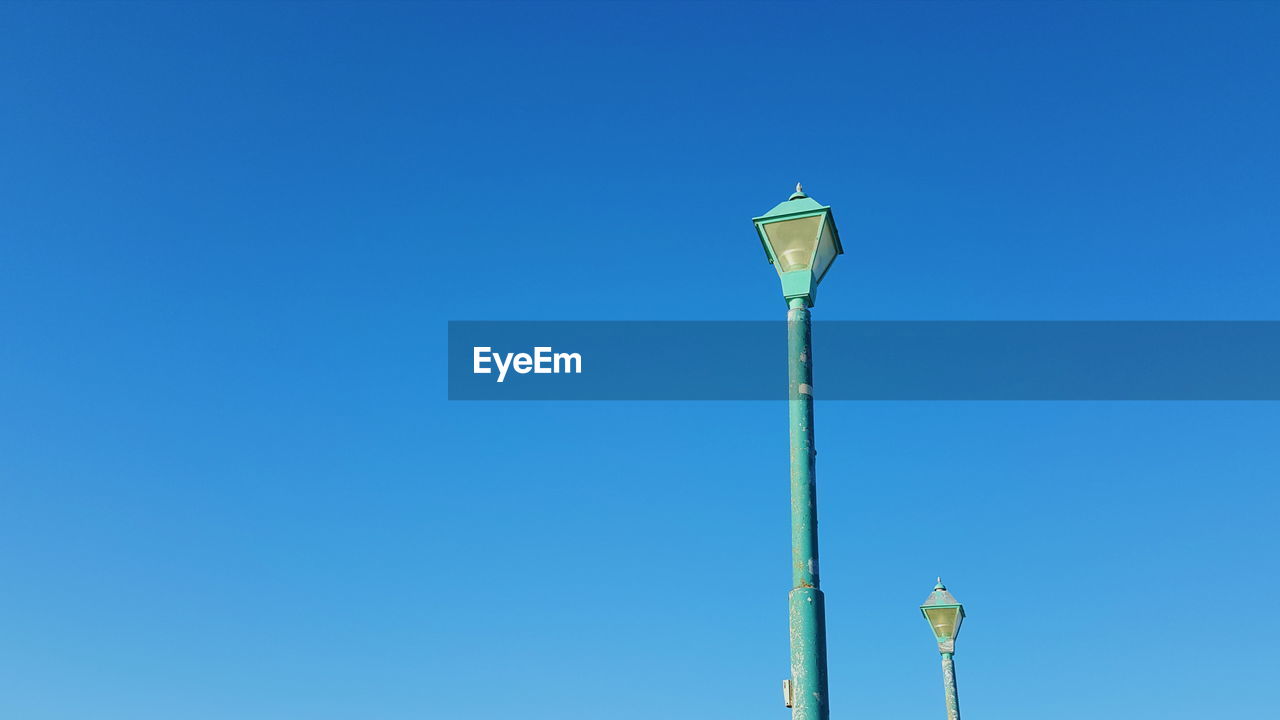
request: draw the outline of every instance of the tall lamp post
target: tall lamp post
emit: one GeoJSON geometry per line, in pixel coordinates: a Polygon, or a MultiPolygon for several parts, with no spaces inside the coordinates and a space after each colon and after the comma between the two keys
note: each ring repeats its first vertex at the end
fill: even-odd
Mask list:
{"type": "Polygon", "coordinates": [[[824,598],[819,581],[813,409],[813,390],[809,308],[815,304],[817,286],[837,255],[843,253],[830,208],[809,198],[798,183],[794,194],[761,217],[752,218],[768,258],[780,276],[784,298],[788,305],[788,339],[791,493],[792,572],[793,587],[789,595],[789,616],[791,673],[784,685],[784,697],[794,720],[829,720],[824,598]]]}
{"type": "Polygon", "coordinates": [[[953,658],[955,640],[965,616],[964,608],[946,588],[939,577],[938,582],[920,609],[933,631],[942,659],[945,698],[948,720],[960,720],[957,688],[953,658]]]}

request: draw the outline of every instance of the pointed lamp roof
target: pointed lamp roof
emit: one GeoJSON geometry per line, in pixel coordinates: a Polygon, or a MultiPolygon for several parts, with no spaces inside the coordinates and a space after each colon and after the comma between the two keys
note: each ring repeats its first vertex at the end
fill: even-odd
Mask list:
{"type": "Polygon", "coordinates": [[[939,606],[961,606],[961,604],[946,588],[939,577],[936,585],[921,607],[925,608],[939,606]]]}
{"type": "Polygon", "coordinates": [[[767,213],[754,219],[757,222],[781,216],[786,216],[800,213],[817,211],[829,209],[809,197],[804,192],[801,184],[797,183],[795,192],[785,201],[777,205],[767,213]]]}

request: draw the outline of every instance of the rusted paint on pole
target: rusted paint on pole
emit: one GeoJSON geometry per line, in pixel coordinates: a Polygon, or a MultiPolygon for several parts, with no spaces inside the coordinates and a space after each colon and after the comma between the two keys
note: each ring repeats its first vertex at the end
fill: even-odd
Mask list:
{"type": "Polygon", "coordinates": [[[828,720],[829,715],[824,596],[819,587],[819,574],[814,436],[811,331],[809,312],[803,299],[797,298],[789,301],[788,322],[790,444],[793,587],[789,596],[792,706],[793,720],[828,720]]]}
{"type": "Polygon", "coordinates": [[[960,720],[957,685],[955,674],[953,655],[951,652],[941,652],[945,697],[948,720],[960,720]]]}

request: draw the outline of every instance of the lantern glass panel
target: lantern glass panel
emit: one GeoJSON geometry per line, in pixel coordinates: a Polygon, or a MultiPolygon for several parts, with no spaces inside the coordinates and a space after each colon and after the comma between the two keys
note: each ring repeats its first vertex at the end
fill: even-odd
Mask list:
{"type": "Polygon", "coordinates": [[[958,630],[960,622],[959,617],[959,607],[934,607],[925,609],[924,613],[928,620],[936,637],[940,641],[954,638],[958,630]]]}
{"type": "Polygon", "coordinates": [[[837,254],[836,246],[832,230],[832,221],[828,216],[822,226],[822,230],[819,239],[813,269],[817,279],[821,280],[837,254]]]}
{"type": "Polygon", "coordinates": [[[779,272],[789,272],[809,268],[813,260],[823,216],[819,215],[764,224],[763,228],[774,254],[779,272]]]}

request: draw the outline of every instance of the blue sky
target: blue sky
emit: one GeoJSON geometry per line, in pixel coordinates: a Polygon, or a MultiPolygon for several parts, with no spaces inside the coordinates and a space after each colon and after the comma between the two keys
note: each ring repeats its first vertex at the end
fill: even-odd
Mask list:
{"type": "MultiPolygon", "coordinates": [[[[853,320],[1276,320],[1280,166],[1280,8],[1270,3],[689,3],[10,3],[0,4],[0,338],[0,716],[37,720],[522,718],[783,717],[788,568],[786,413],[782,403],[451,403],[445,400],[445,321],[471,319],[775,319],[784,307],[748,220],[785,198],[796,180],[836,212],[847,251],[827,277],[815,318],[853,320]]],[[[1275,571],[1279,407],[1269,403],[827,403],[818,405],[817,438],[834,715],[935,718],[943,711],[937,654],[916,609],[940,573],[970,611],[956,657],[964,712],[988,719],[1256,717],[1272,708],[1275,571]]],[[[840,371],[840,358],[817,357],[816,376],[840,371]]]]}

